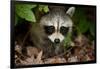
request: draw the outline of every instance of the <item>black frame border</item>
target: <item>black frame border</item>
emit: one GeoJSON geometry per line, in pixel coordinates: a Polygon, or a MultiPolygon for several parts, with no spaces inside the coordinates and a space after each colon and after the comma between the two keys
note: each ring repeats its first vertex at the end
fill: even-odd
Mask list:
{"type": "Polygon", "coordinates": [[[10,56],[11,54],[10,59],[10,68],[13,68],[11,69],[16,68],[27,68],[38,67],[42,67],[55,66],[60,66],[64,65],[62,66],[67,65],[74,65],[87,64],[93,64],[97,62],[97,54],[96,56],[97,52],[96,48],[97,44],[96,46],[97,42],[96,41],[97,36],[96,38],[97,34],[96,36],[97,28],[96,24],[97,25],[97,21],[95,17],[96,22],[95,20],[96,23],[95,24],[95,51],[94,49],[95,53],[95,60],[93,61],[79,62],[66,63],[68,64],[64,63],[59,64],[61,63],[57,64],[44,64],[30,65],[25,65],[16,67],[14,61],[15,60],[14,55],[15,57],[14,48],[15,48],[14,45],[14,27],[15,15],[14,17],[15,11],[15,3],[30,3],[30,4],[34,2],[34,3],[39,4],[53,5],[56,5],[67,6],[65,5],[70,6],[77,6],[75,7],[80,6],[84,6],[95,7],[95,13],[96,11],[95,15],[97,16],[97,11],[96,13],[97,6],[95,5],[86,5],[78,4],[74,4],[60,3],[47,2],[43,2],[29,1],[15,1],[17,0],[13,1],[11,0],[10,9],[10,32],[11,30],[10,34],[11,32],[10,39],[10,45],[11,43],[10,47],[11,51],[10,49],[10,56]]]}

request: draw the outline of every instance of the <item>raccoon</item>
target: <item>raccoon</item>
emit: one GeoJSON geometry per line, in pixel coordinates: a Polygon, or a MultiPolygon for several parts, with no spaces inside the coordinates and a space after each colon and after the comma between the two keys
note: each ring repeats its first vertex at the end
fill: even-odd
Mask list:
{"type": "Polygon", "coordinates": [[[75,7],[70,7],[67,11],[67,13],[65,7],[57,6],[53,6],[49,7],[49,13],[43,16],[40,20],[40,22],[36,25],[38,26],[34,25],[33,26],[31,29],[30,36],[31,34],[31,39],[35,45],[33,46],[36,46],[41,49],[42,49],[45,55],[48,56],[52,56],[57,55],[63,52],[64,52],[64,48],[63,44],[64,44],[63,42],[65,38],[67,33],[72,31],[73,22],[71,18],[73,15],[75,11],[75,7]]]}
{"type": "MultiPolygon", "coordinates": [[[[49,6],[49,13],[45,14],[47,15],[42,16],[39,22],[40,23],[32,24],[32,25],[30,29],[29,30],[28,36],[27,38],[30,38],[30,43],[33,44],[31,45],[36,47],[41,50],[42,50],[45,57],[51,57],[59,54],[64,52],[64,47],[63,43],[66,36],[67,38],[67,33],[72,31],[73,22],[71,17],[72,17],[75,11],[75,7],[70,7],[66,12],[66,8],[61,6],[49,6]]],[[[22,51],[24,52],[22,53],[25,53],[26,47],[26,45],[23,45],[22,51]]],[[[27,42],[27,39],[25,40],[26,42],[23,43],[26,43],[27,42]]]]}

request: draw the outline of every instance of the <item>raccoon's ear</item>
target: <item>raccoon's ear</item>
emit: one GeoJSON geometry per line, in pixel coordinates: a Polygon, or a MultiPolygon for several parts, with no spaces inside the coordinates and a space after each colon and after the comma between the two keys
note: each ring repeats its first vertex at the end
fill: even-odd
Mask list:
{"type": "Polygon", "coordinates": [[[72,17],[75,11],[75,7],[71,7],[67,10],[66,14],[67,14],[72,17]]]}

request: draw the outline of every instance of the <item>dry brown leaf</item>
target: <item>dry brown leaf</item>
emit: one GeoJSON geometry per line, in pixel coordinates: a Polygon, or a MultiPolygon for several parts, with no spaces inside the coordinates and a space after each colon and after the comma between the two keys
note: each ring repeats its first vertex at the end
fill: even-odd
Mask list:
{"type": "Polygon", "coordinates": [[[68,62],[78,62],[78,60],[77,56],[70,56],[72,57],[68,58],[68,62]]]}
{"type": "Polygon", "coordinates": [[[37,64],[43,64],[43,63],[42,59],[41,61],[43,52],[41,50],[38,54],[37,58],[35,60],[34,58],[34,63],[37,64]]]}
{"type": "Polygon", "coordinates": [[[54,58],[49,58],[45,60],[45,64],[51,64],[62,63],[66,63],[66,59],[65,58],[57,57],[52,57],[54,58]]]}
{"type": "Polygon", "coordinates": [[[87,39],[84,35],[80,34],[82,35],[77,36],[74,41],[75,41],[75,45],[78,46],[82,46],[87,45],[89,40],[88,41],[88,37],[87,39]]]}
{"type": "Polygon", "coordinates": [[[21,46],[17,45],[15,47],[15,51],[20,52],[21,52],[21,48],[22,50],[21,46]]]}
{"type": "Polygon", "coordinates": [[[27,49],[27,55],[30,56],[34,56],[34,57],[38,55],[39,51],[36,47],[28,46],[27,49]]]}

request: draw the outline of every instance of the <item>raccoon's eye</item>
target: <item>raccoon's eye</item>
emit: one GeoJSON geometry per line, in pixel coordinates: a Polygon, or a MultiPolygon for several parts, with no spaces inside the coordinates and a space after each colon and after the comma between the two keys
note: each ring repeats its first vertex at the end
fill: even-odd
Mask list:
{"type": "Polygon", "coordinates": [[[60,33],[63,33],[61,34],[66,35],[69,29],[69,27],[65,27],[63,25],[60,29],[60,33]]]}
{"type": "Polygon", "coordinates": [[[54,26],[44,26],[45,32],[45,33],[49,35],[53,33],[55,30],[54,26]]]}

